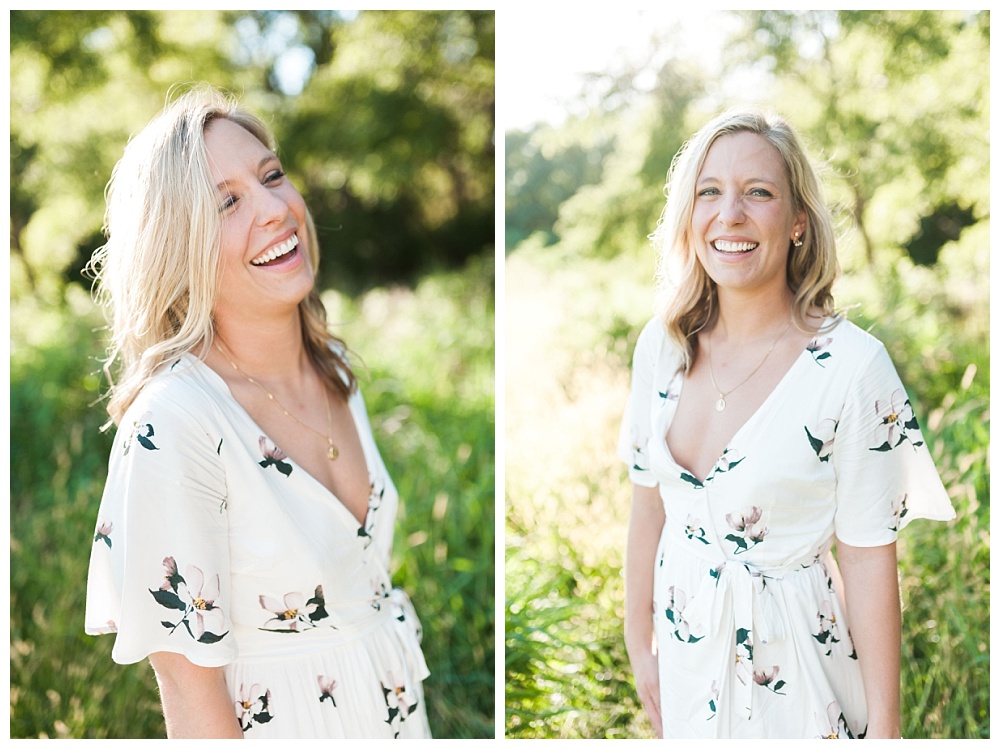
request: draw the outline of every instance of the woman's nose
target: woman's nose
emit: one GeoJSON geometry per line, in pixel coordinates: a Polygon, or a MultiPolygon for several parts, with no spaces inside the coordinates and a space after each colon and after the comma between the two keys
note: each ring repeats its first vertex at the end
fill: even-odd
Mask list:
{"type": "Polygon", "coordinates": [[[720,206],[718,219],[722,225],[728,226],[735,225],[742,223],[745,219],[742,202],[742,196],[735,194],[723,195],[720,206]]]}
{"type": "Polygon", "coordinates": [[[289,205],[280,191],[262,186],[256,197],[257,207],[257,220],[260,225],[266,225],[270,223],[283,221],[290,209],[289,205]]]}

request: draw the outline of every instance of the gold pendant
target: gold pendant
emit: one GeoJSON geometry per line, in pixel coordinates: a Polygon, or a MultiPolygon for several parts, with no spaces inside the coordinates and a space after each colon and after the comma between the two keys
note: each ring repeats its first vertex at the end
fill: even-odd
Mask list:
{"type": "Polygon", "coordinates": [[[328,456],[331,461],[335,461],[339,456],[339,451],[335,446],[331,444],[328,450],[328,456]]]}
{"type": "Polygon", "coordinates": [[[716,407],[717,412],[721,412],[725,410],[726,404],[724,396],[720,395],[715,407],[716,407]]]}

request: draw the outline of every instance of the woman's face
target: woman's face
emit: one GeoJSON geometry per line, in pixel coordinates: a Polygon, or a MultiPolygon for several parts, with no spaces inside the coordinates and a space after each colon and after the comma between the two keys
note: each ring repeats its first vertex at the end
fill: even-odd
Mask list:
{"type": "Polygon", "coordinates": [[[219,292],[214,313],[217,320],[262,322],[263,315],[286,313],[307,296],[314,284],[314,273],[307,253],[306,212],[302,197],[285,175],[277,157],[251,133],[228,119],[211,121],[204,132],[212,178],[217,186],[217,200],[222,221],[219,292]]]}
{"type": "Polygon", "coordinates": [[[707,273],[716,283],[723,294],[725,290],[782,295],[787,294],[786,269],[790,243],[797,232],[800,236],[805,228],[805,213],[793,211],[791,193],[782,158],[776,148],[764,137],[749,131],[720,136],[713,142],[697,179],[692,219],[693,236],[697,256],[707,273]]]}

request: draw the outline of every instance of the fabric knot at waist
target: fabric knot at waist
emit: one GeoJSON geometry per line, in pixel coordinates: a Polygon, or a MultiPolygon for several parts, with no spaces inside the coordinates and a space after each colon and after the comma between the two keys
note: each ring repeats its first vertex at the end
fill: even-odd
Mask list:
{"type": "Polygon", "coordinates": [[[717,674],[714,684],[719,700],[732,701],[736,709],[727,714],[751,718],[753,709],[754,684],[779,692],[784,683],[778,677],[778,667],[761,661],[757,647],[784,640],[788,635],[785,622],[783,586],[803,574],[810,575],[822,568],[819,554],[807,564],[777,568],[758,568],[754,564],[722,554],[718,544],[691,542],[699,539],[691,525],[669,523],[672,543],[683,543],[685,552],[689,551],[707,563],[707,571],[698,587],[686,598],[673,587],[667,589],[666,618],[673,623],[682,642],[693,643],[707,637],[711,643],[706,650],[706,671],[717,674]]]}

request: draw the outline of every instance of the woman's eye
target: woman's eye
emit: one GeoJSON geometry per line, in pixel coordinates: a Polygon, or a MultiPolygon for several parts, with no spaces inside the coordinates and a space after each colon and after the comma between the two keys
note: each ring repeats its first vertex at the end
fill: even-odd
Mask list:
{"type": "Polygon", "coordinates": [[[282,170],[275,170],[268,173],[265,177],[265,183],[269,183],[277,181],[283,178],[286,173],[282,170]]]}
{"type": "Polygon", "coordinates": [[[708,197],[715,196],[720,194],[717,188],[711,187],[713,188],[706,188],[698,192],[698,197],[708,197]]]}
{"type": "Polygon", "coordinates": [[[231,196],[227,196],[220,206],[219,211],[223,213],[233,208],[236,204],[237,200],[235,196],[229,195],[231,196]]]}
{"type": "Polygon", "coordinates": [[[773,197],[772,193],[767,190],[763,188],[753,188],[749,191],[751,196],[757,197],[768,198],[773,197]]]}

